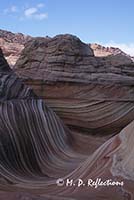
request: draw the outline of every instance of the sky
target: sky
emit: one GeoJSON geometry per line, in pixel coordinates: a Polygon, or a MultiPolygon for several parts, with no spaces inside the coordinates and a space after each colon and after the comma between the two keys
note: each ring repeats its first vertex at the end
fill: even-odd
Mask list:
{"type": "Polygon", "coordinates": [[[14,32],[22,32],[22,33],[34,36],[48,36],[52,37],[59,34],[63,34],[67,33],[75,35],[80,38],[83,42],[90,43],[99,43],[105,46],[112,46],[119,47],[127,53],[134,56],[134,0],[22,0],[2,0],[0,8],[0,29],[8,30],[14,32]]]}

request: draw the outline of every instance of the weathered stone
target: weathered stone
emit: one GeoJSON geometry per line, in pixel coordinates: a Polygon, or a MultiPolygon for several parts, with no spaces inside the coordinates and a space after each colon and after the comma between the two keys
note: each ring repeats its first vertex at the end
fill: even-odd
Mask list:
{"type": "Polygon", "coordinates": [[[89,45],[82,43],[77,37],[70,35],[60,35],[53,38],[35,38],[28,42],[14,68],[17,74],[23,79],[25,83],[32,87],[37,95],[44,99],[48,104],[64,121],[67,125],[76,129],[81,129],[88,133],[100,134],[111,134],[119,132],[126,125],[134,119],[134,105],[133,101],[134,97],[134,64],[130,57],[118,50],[115,54],[111,54],[106,57],[95,57],[92,50],[89,45]]]}
{"type": "MultiPolygon", "coordinates": [[[[19,69],[24,70],[27,65],[25,75],[30,83],[40,95],[39,99],[29,87],[25,86],[9,67],[0,50],[0,84],[1,88],[0,103],[0,198],[3,200],[45,200],[49,199],[54,200],[87,200],[92,199],[99,200],[103,199],[116,200],[133,199],[134,191],[133,189],[134,185],[134,151],[133,147],[134,133],[134,104],[133,100],[134,94],[132,82],[128,83],[126,72],[130,71],[132,65],[118,66],[126,70],[124,74],[120,73],[118,77],[114,71],[114,80],[109,69],[104,73],[100,73],[100,80],[103,79],[101,84],[97,78],[99,73],[97,72],[89,77],[90,73],[82,72],[79,75],[76,66],[71,66],[71,70],[66,71],[66,67],[63,71],[59,61],[58,72],[49,65],[46,71],[41,70],[42,76],[40,74],[40,67],[28,68],[28,64],[26,61],[24,67],[19,69]],[[70,131],[53,111],[47,105],[47,101],[52,104],[55,110],[59,110],[59,115],[63,116],[66,122],[72,126],[73,131],[70,131]],[[102,135],[110,133],[114,134],[120,131],[129,121],[133,121],[118,134],[110,138],[107,136],[104,138],[97,136],[96,140],[94,135],[98,133],[102,135]],[[98,182],[98,178],[104,182],[104,186],[92,184],[89,185],[90,181],[98,182]],[[123,184],[119,186],[106,185],[107,179],[114,183],[118,182],[123,184]],[[61,176],[64,182],[63,186],[58,186],[56,182],[61,176]],[[82,126],[89,134],[89,129],[93,135],[82,135],[82,126]],[[66,186],[67,178],[74,181],[72,186],[66,186]],[[85,185],[78,186],[78,181],[81,179],[85,185]],[[120,84],[115,83],[117,80],[125,77],[120,84]],[[93,75],[92,85],[89,81],[93,75]],[[43,100],[46,94],[47,96],[45,103],[43,100]],[[39,77],[45,77],[41,80],[39,77]],[[105,75],[107,72],[108,78],[105,75]],[[74,67],[76,71],[73,72],[74,67]],[[34,77],[32,81],[32,74],[34,77]],[[101,145],[105,140],[106,142],[101,145]]],[[[30,61],[32,65],[34,59],[31,57],[30,61]]],[[[95,57],[90,55],[92,62],[95,57]]],[[[95,64],[94,69],[98,68],[95,64]]],[[[21,73],[18,69],[17,73],[21,73]]],[[[98,64],[101,61],[97,60],[98,64]]]]}
{"type": "Polygon", "coordinates": [[[0,30],[0,47],[3,51],[4,55],[8,62],[11,67],[13,67],[20,55],[20,54],[24,47],[24,45],[27,41],[31,39],[31,37],[29,36],[24,35],[21,33],[17,33],[15,34],[11,32],[7,31],[0,30]]]}

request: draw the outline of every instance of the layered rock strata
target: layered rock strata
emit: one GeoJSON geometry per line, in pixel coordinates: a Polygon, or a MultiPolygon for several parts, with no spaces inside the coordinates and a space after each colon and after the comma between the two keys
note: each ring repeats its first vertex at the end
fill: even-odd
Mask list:
{"type": "Polygon", "coordinates": [[[23,34],[19,33],[15,33],[17,34],[8,31],[0,30],[0,47],[3,51],[4,55],[8,62],[11,68],[12,67],[13,67],[20,55],[22,50],[24,49],[24,46],[27,41],[31,39],[31,36],[27,36],[23,34]]]}
{"type": "Polygon", "coordinates": [[[89,134],[114,134],[120,131],[126,125],[134,119],[134,105],[133,101],[134,97],[134,91],[133,87],[134,83],[134,64],[130,58],[124,55],[123,56],[123,60],[120,54],[100,58],[94,56],[93,50],[86,44],[80,41],[77,37],[70,35],[60,35],[53,38],[36,38],[29,42],[27,44],[15,66],[15,70],[19,77],[23,79],[26,84],[32,87],[37,95],[44,99],[48,104],[64,121],[68,125],[72,128],[75,129],[84,131],[89,134]]]}
{"type": "Polygon", "coordinates": [[[37,97],[29,87],[25,86],[17,76],[12,72],[2,54],[0,50],[0,198],[4,200],[17,200],[28,199],[43,200],[50,199],[54,200],[58,199],[67,200],[85,200],[94,199],[98,200],[102,199],[121,200],[133,199],[134,192],[133,189],[134,185],[133,160],[134,120],[117,135],[108,140],[102,145],[92,154],[87,153],[88,151],[88,136],[81,148],[87,144],[87,149],[83,149],[83,153],[79,153],[75,148],[76,140],[78,141],[78,136],[74,138],[73,133],[69,130],[55,113],[47,105],[42,99],[37,97]],[[73,184],[68,186],[66,181],[70,180],[73,184]],[[79,180],[84,181],[79,185],[79,180]],[[97,178],[101,179],[99,182],[97,178]],[[110,185],[107,184],[109,180],[110,185]],[[56,181],[60,178],[59,182],[56,181]]]}

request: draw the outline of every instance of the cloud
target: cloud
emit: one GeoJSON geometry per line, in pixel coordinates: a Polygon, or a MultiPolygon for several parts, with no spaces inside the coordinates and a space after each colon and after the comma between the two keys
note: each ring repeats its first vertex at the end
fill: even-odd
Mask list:
{"type": "Polygon", "coordinates": [[[13,5],[11,7],[4,9],[4,14],[13,13],[19,12],[18,11],[18,10],[17,6],[13,5]]]}
{"type": "Polygon", "coordinates": [[[117,43],[113,41],[111,41],[105,44],[102,44],[103,46],[108,47],[114,47],[119,48],[126,53],[132,56],[134,56],[134,43],[127,43],[129,44],[125,43],[117,43]]]}
{"type": "Polygon", "coordinates": [[[24,11],[24,15],[27,17],[32,17],[36,12],[37,14],[38,9],[34,7],[30,7],[32,8],[29,8],[24,11]]]}
{"type": "Polygon", "coordinates": [[[48,18],[48,14],[47,13],[43,11],[43,9],[45,5],[42,3],[40,3],[32,7],[31,5],[31,7],[29,6],[21,8],[18,7],[14,5],[10,6],[12,7],[7,8],[4,10],[4,14],[12,16],[14,16],[18,17],[19,20],[23,21],[28,19],[37,20],[43,20],[47,18],[48,18]]]}
{"type": "Polygon", "coordinates": [[[24,17],[27,18],[41,20],[46,19],[48,16],[48,14],[44,12],[41,12],[41,8],[45,7],[43,6],[45,5],[41,3],[39,4],[38,4],[34,7],[30,7],[24,10],[24,17]]]}

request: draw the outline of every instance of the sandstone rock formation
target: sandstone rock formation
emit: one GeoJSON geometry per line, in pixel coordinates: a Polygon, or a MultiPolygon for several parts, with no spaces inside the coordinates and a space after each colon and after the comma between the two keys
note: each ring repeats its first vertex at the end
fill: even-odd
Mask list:
{"type": "Polygon", "coordinates": [[[88,45],[83,43],[77,37],[70,35],[60,35],[53,38],[36,38],[29,42],[27,44],[15,66],[15,71],[24,81],[28,85],[32,87],[37,95],[44,99],[48,104],[64,121],[68,125],[76,131],[84,131],[88,134],[114,134],[118,132],[130,122],[134,119],[134,105],[133,101],[134,97],[134,91],[133,87],[134,83],[134,64],[130,58],[126,57],[125,61],[119,59],[121,55],[116,55],[104,57],[95,57],[93,51],[88,45]]]}
{"type": "MultiPolygon", "coordinates": [[[[9,31],[1,30],[0,31],[0,48],[2,48],[2,49],[6,58],[11,67],[13,67],[19,57],[21,53],[21,52],[24,48],[25,43],[33,38],[34,37],[28,36],[30,35],[25,35],[21,33],[13,33],[9,31]]],[[[131,61],[134,61],[134,58],[129,56],[118,48],[110,47],[105,47],[101,45],[94,43],[93,44],[89,44],[90,47],[93,51],[95,56],[99,57],[112,56],[118,55],[118,61],[119,59],[121,63],[123,59],[123,63],[131,61]]],[[[48,36],[45,38],[49,38],[48,36]]]]}
{"type": "MultiPolygon", "coordinates": [[[[126,64],[134,62],[134,58],[127,54],[122,51],[121,49],[113,47],[105,47],[101,45],[94,43],[93,44],[89,44],[90,47],[93,51],[95,56],[98,57],[104,57],[109,56],[112,61],[114,61],[116,58],[116,61],[119,60],[117,61],[123,64],[126,64]]],[[[114,63],[113,64],[114,66],[114,63]]]]}
{"type": "Polygon", "coordinates": [[[101,45],[96,43],[93,43],[88,45],[93,49],[94,53],[95,56],[98,57],[105,57],[111,55],[116,55],[121,54],[125,56],[129,56],[120,49],[115,47],[105,47],[101,45]]]}
{"type": "MultiPolygon", "coordinates": [[[[34,182],[35,187],[42,187],[48,179],[48,177],[55,178],[68,172],[75,168],[86,156],[79,157],[80,153],[73,153],[72,144],[73,137],[68,129],[64,125],[60,119],[56,115],[41,99],[37,99],[37,97],[30,88],[25,86],[13,72],[8,65],[6,61],[3,56],[1,49],[0,51],[0,191],[5,190],[8,192],[14,191],[15,193],[17,188],[21,190],[25,183],[29,183],[29,193],[30,191],[30,183],[34,182]],[[71,162],[76,160],[76,163],[71,162]]],[[[12,194],[8,199],[20,199],[18,194],[12,194]]],[[[0,197],[7,198],[7,194],[3,192],[0,192],[0,197]]],[[[47,198],[39,198],[42,199],[49,199],[47,198]]],[[[73,144],[75,147],[75,142],[73,144]]]]}
{"type": "MultiPolygon", "coordinates": [[[[0,198],[3,200],[20,200],[25,199],[34,200],[45,200],[49,199],[54,200],[86,200],[93,199],[98,200],[105,199],[114,200],[122,200],[133,199],[134,191],[134,169],[133,164],[134,156],[133,152],[134,128],[134,120],[118,134],[107,141],[102,145],[92,154],[88,153],[89,149],[89,144],[88,135],[83,144],[81,139],[81,148],[83,152],[79,152],[76,147],[76,141],[83,138],[83,136],[74,137],[73,133],[69,130],[55,113],[47,106],[46,102],[36,96],[32,90],[23,84],[21,80],[17,77],[9,67],[0,50],[0,198]],[[73,186],[67,186],[66,184],[66,179],[73,180],[73,186]],[[64,184],[57,185],[57,179],[62,178],[64,184]],[[85,185],[82,184],[78,186],[79,180],[82,180],[85,185]],[[108,179],[112,185],[106,186],[108,179]],[[92,181],[98,181],[98,185],[92,183],[92,181]],[[102,181],[106,185],[102,187],[102,181]],[[83,146],[87,146],[86,150],[83,146]],[[99,182],[97,178],[101,179],[99,182]]],[[[106,107],[101,114],[104,114],[109,112],[106,107]]],[[[89,55],[92,55],[92,52],[88,51],[84,48],[89,55]]],[[[116,114],[120,117],[120,111],[116,114]]],[[[122,111],[124,114],[124,107],[122,107],[122,111]]],[[[97,109],[95,107],[92,112],[97,109]]],[[[84,47],[84,44],[80,44],[84,47]]]]}
{"type": "Polygon", "coordinates": [[[13,67],[20,55],[20,54],[24,47],[24,45],[27,41],[31,39],[31,37],[29,36],[24,35],[20,33],[18,33],[16,34],[8,31],[0,30],[0,47],[3,51],[4,55],[6,58],[10,66],[13,67]]]}

